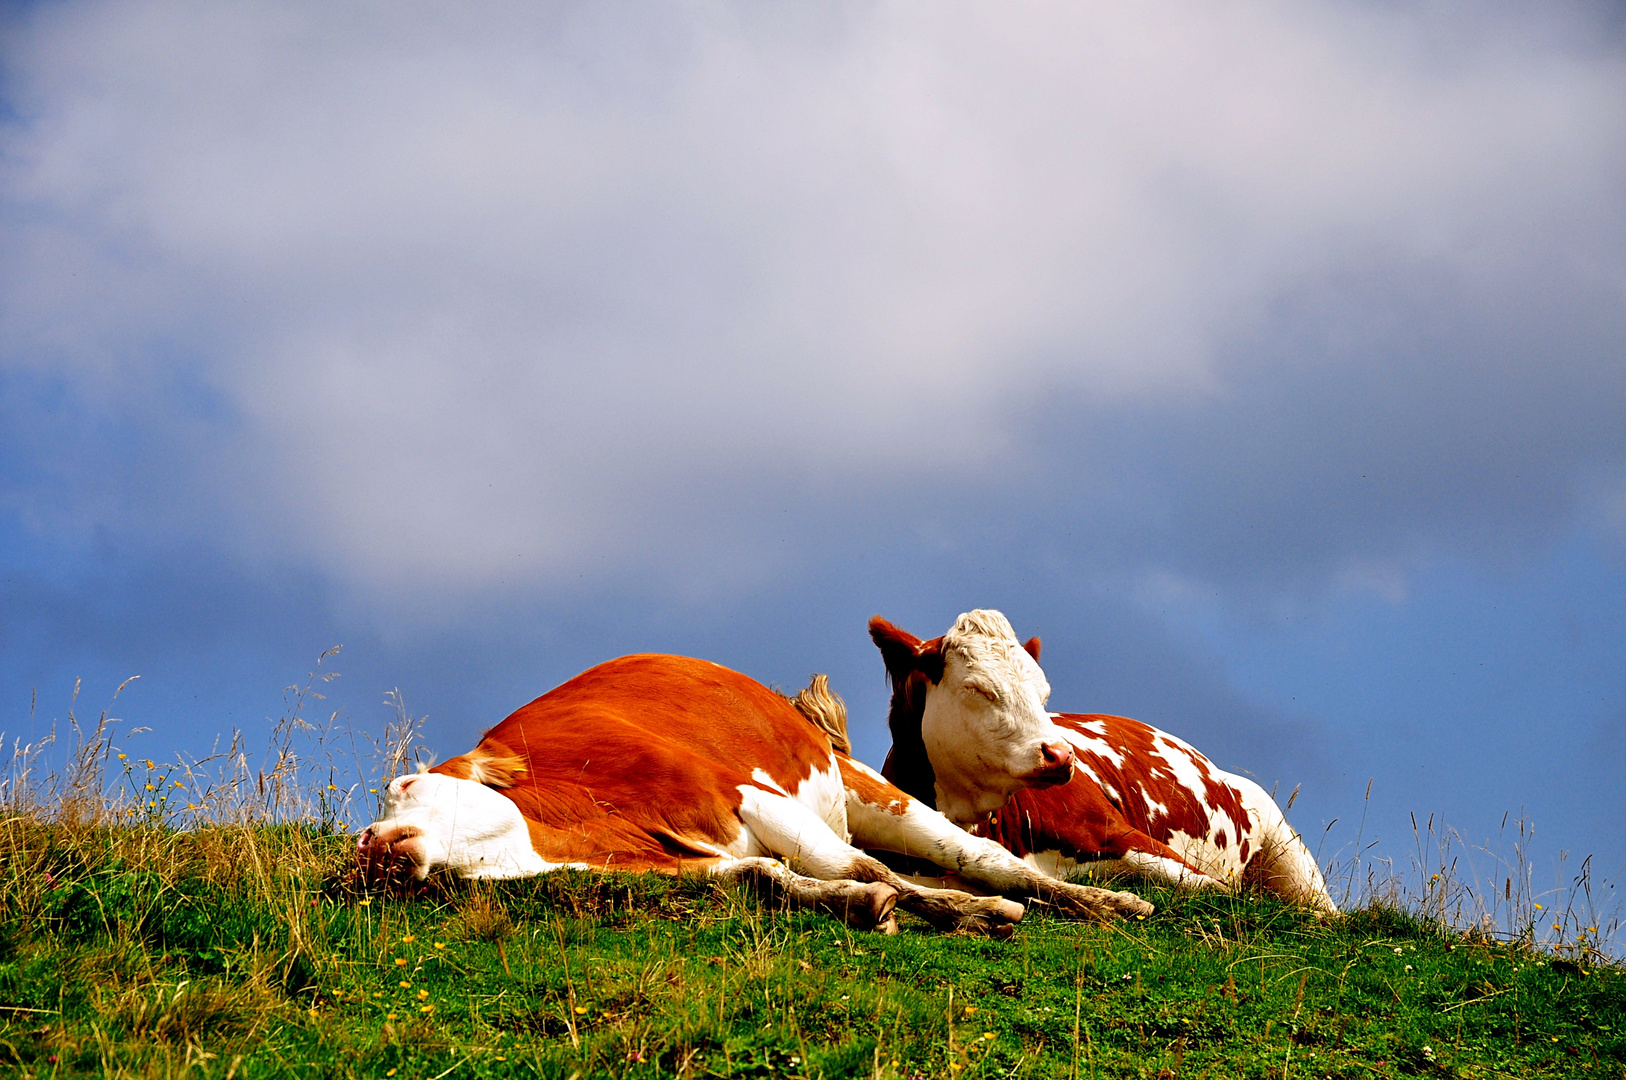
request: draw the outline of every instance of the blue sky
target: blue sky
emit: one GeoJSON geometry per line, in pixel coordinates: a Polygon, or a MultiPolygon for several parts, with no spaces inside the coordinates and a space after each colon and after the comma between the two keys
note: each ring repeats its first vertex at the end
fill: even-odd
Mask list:
{"type": "Polygon", "coordinates": [[[884,753],[882,668],[863,626],[876,612],[927,636],[970,607],[996,607],[1043,640],[1056,708],[1131,714],[1191,739],[1219,763],[1300,794],[1293,819],[1331,852],[1350,847],[1371,779],[1365,836],[1403,860],[1415,811],[1485,839],[1509,811],[1534,820],[1541,859],[1591,854],[1606,878],[1626,865],[1626,31],[1617,5],[1174,4],[1035,6],[494,5],[481,8],[155,3],[13,5],[0,42],[0,729],[27,738],[66,713],[77,677],[88,714],[134,674],[117,707],[151,755],[198,751],[234,726],[260,733],[321,650],[342,643],[328,704],[356,726],[381,727],[384,691],[399,687],[445,756],[533,696],[597,661],[635,650],[698,654],[788,688],[823,670],[850,703],[860,755],[884,753]]]}

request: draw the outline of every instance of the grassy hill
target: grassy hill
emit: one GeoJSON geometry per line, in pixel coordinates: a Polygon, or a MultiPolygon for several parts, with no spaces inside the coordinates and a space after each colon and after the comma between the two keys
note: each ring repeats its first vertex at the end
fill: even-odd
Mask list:
{"type": "Polygon", "coordinates": [[[27,1076],[372,1077],[770,1076],[843,1077],[1626,1077],[1626,975],[1620,968],[1445,932],[1398,910],[1379,907],[1320,923],[1263,897],[1183,896],[1143,889],[1161,908],[1153,918],[1105,926],[1058,920],[1035,907],[1008,941],[942,936],[909,919],[896,937],[852,933],[839,923],[696,880],[569,874],[492,885],[441,884],[410,900],[362,895],[344,884],[351,840],[313,828],[215,825],[182,832],[158,824],[92,825],[12,815],[0,829],[0,1069],[27,1076]]]}

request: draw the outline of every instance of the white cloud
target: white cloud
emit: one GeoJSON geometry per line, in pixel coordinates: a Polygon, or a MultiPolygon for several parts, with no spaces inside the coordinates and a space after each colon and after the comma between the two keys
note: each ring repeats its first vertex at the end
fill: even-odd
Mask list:
{"type": "Polygon", "coordinates": [[[204,531],[246,553],[311,560],[366,593],[536,584],[575,576],[589,560],[638,561],[669,545],[691,488],[783,472],[867,485],[961,474],[981,482],[1013,468],[1011,416],[1063,386],[1101,403],[1245,395],[1215,359],[1267,323],[1284,294],[1351,269],[1422,266],[1475,297],[1582,279],[1621,290],[1626,90],[1620,49],[1594,36],[1582,9],[1461,8],[1422,17],[1365,5],[891,5],[813,12],[743,6],[426,9],[140,3],[35,8],[6,48],[15,120],[4,132],[3,364],[14,374],[63,380],[101,413],[148,430],[172,429],[176,379],[205,389],[231,435],[200,464],[174,449],[164,467],[195,469],[193,502],[122,505],[122,526],[204,531]]]}

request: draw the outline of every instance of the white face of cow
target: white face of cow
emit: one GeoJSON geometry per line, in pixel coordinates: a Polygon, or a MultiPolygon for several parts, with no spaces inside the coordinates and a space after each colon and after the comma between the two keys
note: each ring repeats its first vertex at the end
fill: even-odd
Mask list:
{"type": "MultiPolygon", "coordinates": [[[[976,610],[960,616],[932,654],[931,643],[915,643],[914,663],[932,681],[926,691],[920,733],[935,779],[937,809],[954,821],[967,825],[1000,808],[1018,789],[1063,784],[1071,778],[1074,758],[1070,742],[1050,718],[1045,706],[1051,689],[1036,659],[1019,642],[1007,619],[998,611],[976,610]]],[[[899,648],[882,645],[895,681],[901,676],[894,663],[903,655],[899,648]]]]}
{"type": "Polygon", "coordinates": [[[539,873],[550,867],[533,851],[527,827],[517,806],[497,791],[478,782],[421,771],[396,778],[386,789],[384,816],[359,836],[357,858],[370,877],[404,873],[420,880],[432,870],[444,868],[465,877],[515,877],[539,873]]]}

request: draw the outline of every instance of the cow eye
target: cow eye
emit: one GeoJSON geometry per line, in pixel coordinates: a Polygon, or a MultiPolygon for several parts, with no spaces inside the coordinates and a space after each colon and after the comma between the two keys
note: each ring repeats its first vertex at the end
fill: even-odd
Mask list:
{"type": "Polygon", "coordinates": [[[991,703],[997,703],[998,699],[998,695],[991,689],[981,684],[969,682],[965,684],[965,689],[969,692],[983,698],[991,703]]]}

